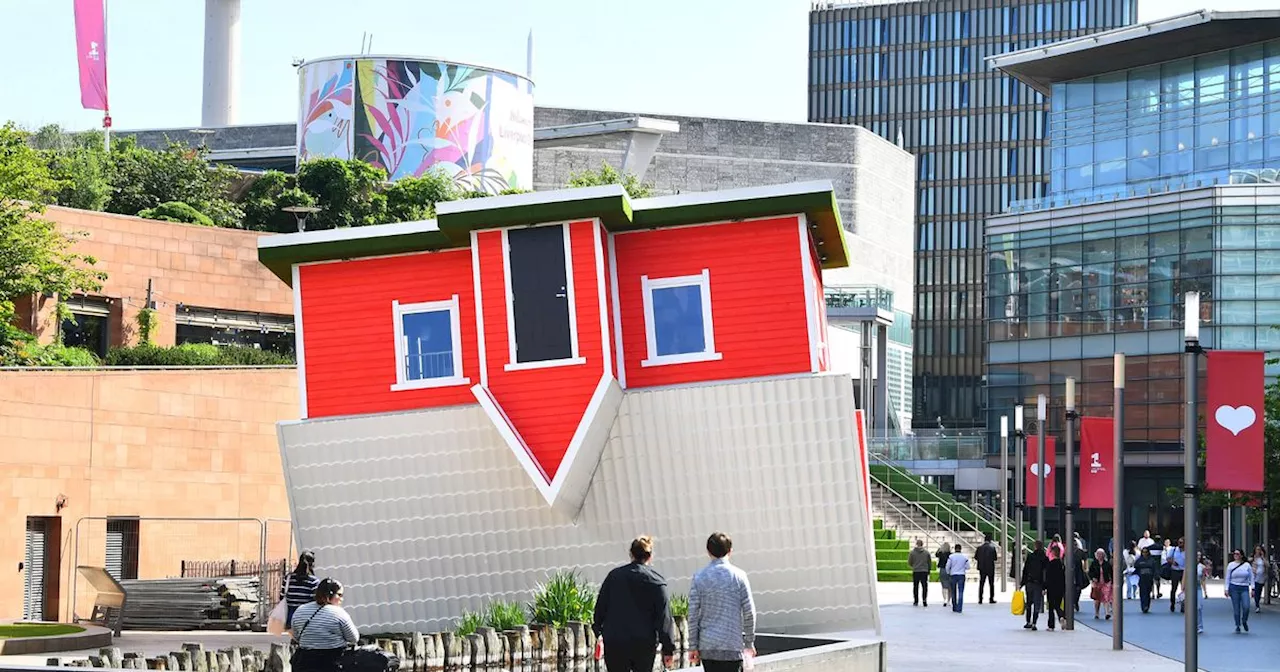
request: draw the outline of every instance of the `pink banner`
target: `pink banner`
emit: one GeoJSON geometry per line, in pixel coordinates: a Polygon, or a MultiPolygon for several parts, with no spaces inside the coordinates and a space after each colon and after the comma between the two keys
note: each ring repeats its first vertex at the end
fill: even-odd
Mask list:
{"type": "Polygon", "coordinates": [[[105,19],[105,0],[75,0],[74,6],[77,52],[82,106],[87,109],[108,110],[107,81],[107,61],[105,19]]]}

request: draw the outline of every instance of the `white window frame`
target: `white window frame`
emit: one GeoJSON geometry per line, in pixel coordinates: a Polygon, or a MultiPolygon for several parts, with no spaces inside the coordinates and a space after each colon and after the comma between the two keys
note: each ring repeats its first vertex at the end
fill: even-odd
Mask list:
{"type": "Polygon", "coordinates": [[[720,360],[724,356],[715,349],[709,269],[704,268],[699,274],[651,279],[646,275],[641,276],[642,293],[647,346],[647,358],[641,361],[641,367],[659,366],[720,360]],[[658,355],[652,294],[653,290],[689,286],[698,286],[701,292],[704,335],[704,352],[688,353],[673,355],[658,355]]]}
{"type": "Polygon", "coordinates": [[[470,385],[470,379],[463,376],[462,361],[462,344],[460,334],[459,296],[455,294],[448,300],[407,304],[401,304],[398,300],[392,302],[394,326],[394,339],[396,383],[391,386],[391,391],[399,391],[470,385]],[[405,316],[414,314],[449,311],[453,349],[453,361],[455,375],[447,378],[432,378],[413,380],[407,379],[405,338],[403,320],[405,316]]]}

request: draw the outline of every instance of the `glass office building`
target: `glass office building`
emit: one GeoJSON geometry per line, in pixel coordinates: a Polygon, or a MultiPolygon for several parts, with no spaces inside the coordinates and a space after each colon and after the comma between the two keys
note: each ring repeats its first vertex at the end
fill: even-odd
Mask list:
{"type": "Polygon", "coordinates": [[[1016,201],[1046,196],[1049,164],[1044,151],[1048,110],[1046,95],[987,66],[987,57],[1129,25],[1136,20],[1136,0],[931,0],[910,2],[818,3],[811,12],[808,119],[814,122],[857,124],[900,144],[917,156],[916,281],[913,418],[918,427],[982,427],[983,284],[983,222],[1016,201]]]}
{"type": "MultiPolygon", "coordinates": [[[[1200,12],[993,59],[993,65],[1050,95],[1050,190],[1046,196],[1014,204],[1008,214],[988,219],[986,235],[987,417],[990,450],[995,450],[999,419],[1020,403],[1034,409],[1039,394],[1051,400],[1047,432],[1063,441],[1065,378],[1077,378],[1080,415],[1113,417],[1112,355],[1127,354],[1124,438],[1127,492],[1125,529],[1133,536],[1147,529],[1170,535],[1182,530],[1181,496],[1168,493],[1182,484],[1184,294],[1200,291],[1201,338],[1206,349],[1280,351],[1280,256],[1280,16],[1280,12],[1200,12]]],[[[1109,512],[1085,512],[1080,528],[1085,535],[1110,524],[1109,512]]],[[[1221,521],[1206,515],[1206,527],[1212,529],[1221,521]]]]}

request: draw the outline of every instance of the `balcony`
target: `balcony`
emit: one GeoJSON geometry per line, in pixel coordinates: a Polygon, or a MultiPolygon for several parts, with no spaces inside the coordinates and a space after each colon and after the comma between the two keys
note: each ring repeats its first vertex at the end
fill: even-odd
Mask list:
{"type": "Polygon", "coordinates": [[[874,431],[869,438],[868,448],[875,460],[902,464],[920,462],[948,462],[967,461],[986,462],[984,430],[978,429],[962,430],[915,430],[910,434],[874,431]]]}
{"type": "Polygon", "coordinates": [[[848,286],[833,286],[825,288],[825,298],[829,322],[840,324],[849,324],[865,322],[876,322],[883,325],[893,325],[894,292],[886,288],[872,285],[852,285],[848,286]]]}

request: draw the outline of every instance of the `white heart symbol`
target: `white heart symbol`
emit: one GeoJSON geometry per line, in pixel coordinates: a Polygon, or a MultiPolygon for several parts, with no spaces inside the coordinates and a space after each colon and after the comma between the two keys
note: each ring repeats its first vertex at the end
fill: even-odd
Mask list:
{"type": "MultiPolygon", "coordinates": [[[[1040,468],[1041,464],[1037,462],[1029,465],[1030,471],[1038,477],[1040,476],[1040,468]]],[[[1045,462],[1044,467],[1045,477],[1052,472],[1053,466],[1045,462]]]]}
{"type": "Polygon", "coordinates": [[[1215,412],[1215,419],[1219,425],[1238,436],[1241,432],[1253,425],[1256,420],[1256,414],[1253,408],[1246,406],[1235,407],[1224,405],[1217,408],[1215,412]]]}

